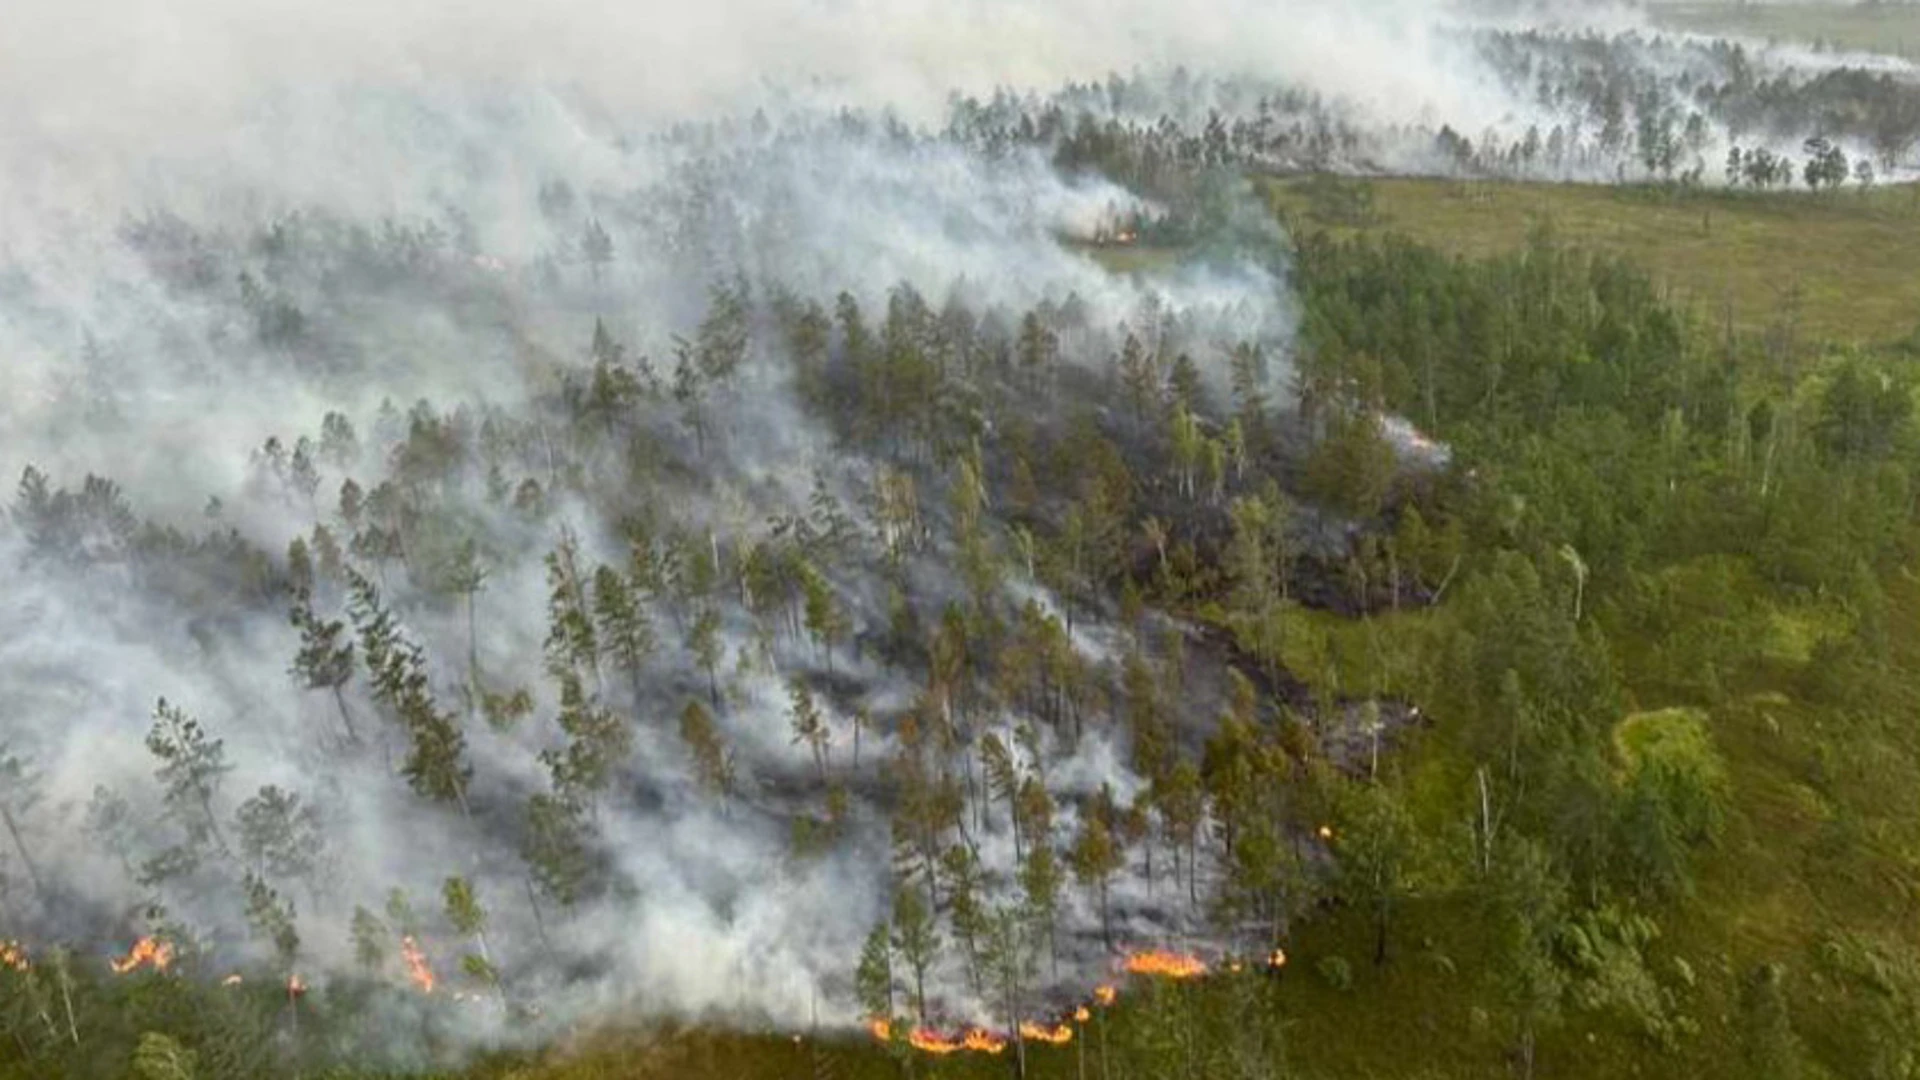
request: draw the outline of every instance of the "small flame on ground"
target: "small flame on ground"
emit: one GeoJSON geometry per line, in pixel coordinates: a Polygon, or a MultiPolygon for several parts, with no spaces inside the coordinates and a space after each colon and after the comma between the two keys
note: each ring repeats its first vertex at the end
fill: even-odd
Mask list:
{"type": "Polygon", "coordinates": [[[1091,1011],[1085,1006],[1076,1007],[1073,1017],[1074,1021],[1078,1023],[1085,1024],[1091,1020],[1091,1011]]]}
{"type": "Polygon", "coordinates": [[[30,964],[24,947],[18,941],[0,940],[0,968],[8,968],[18,971],[24,972],[30,969],[30,964]]]}
{"type": "Polygon", "coordinates": [[[921,1028],[913,1031],[909,1036],[909,1043],[915,1049],[932,1055],[941,1056],[953,1054],[965,1048],[962,1042],[947,1038],[932,1030],[921,1028]]]}
{"type": "Polygon", "coordinates": [[[1288,961],[1288,957],[1284,949],[1277,947],[1267,955],[1267,966],[1275,969],[1284,967],[1288,961]]]}
{"type": "Polygon", "coordinates": [[[963,1047],[969,1051],[996,1054],[1003,1052],[1006,1045],[1005,1039],[991,1032],[978,1028],[974,1028],[967,1031],[962,1040],[963,1047]]]}
{"type": "Polygon", "coordinates": [[[1117,998],[1117,989],[1111,985],[1100,985],[1094,989],[1094,998],[1096,1003],[1102,1006],[1111,1006],[1117,998]]]}
{"type": "MultiPolygon", "coordinates": [[[[930,1028],[916,1028],[908,1034],[908,1043],[914,1050],[937,1056],[944,1056],[964,1051],[991,1054],[1003,1053],[1007,1039],[992,1032],[978,1028],[970,1028],[958,1037],[950,1037],[930,1028]]],[[[882,1017],[868,1021],[868,1030],[878,1041],[888,1041],[892,1035],[891,1023],[882,1017]]]]}
{"type": "Polygon", "coordinates": [[[1150,950],[1129,955],[1125,961],[1125,970],[1132,974],[1149,975],[1183,980],[1196,978],[1206,973],[1207,965],[1197,957],[1191,955],[1162,950],[1150,950]]]}
{"type": "Polygon", "coordinates": [[[1334,831],[1330,825],[1322,824],[1317,830],[1317,834],[1322,841],[1330,841],[1334,835],[1334,831]]]}
{"type": "Polygon", "coordinates": [[[152,937],[142,937],[123,959],[111,961],[111,967],[115,974],[123,975],[133,971],[144,965],[150,965],[157,971],[164,971],[173,960],[173,948],[169,943],[152,937]]]}
{"type": "Polygon", "coordinates": [[[297,973],[289,975],[287,986],[289,997],[303,995],[307,989],[307,985],[297,973]]]}
{"type": "Polygon", "coordinates": [[[222,986],[229,987],[240,986],[243,982],[243,978],[241,974],[237,973],[233,973],[222,979],[222,986]]]}
{"type": "Polygon", "coordinates": [[[431,994],[435,988],[436,979],[429,965],[425,954],[411,935],[402,936],[400,948],[401,955],[407,969],[408,978],[421,993],[431,994]]]}
{"type": "Polygon", "coordinates": [[[1025,1021],[1020,1024],[1020,1033],[1024,1039],[1058,1045],[1068,1043],[1073,1037],[1072,1028],[1065,1024],[1051,1026],[1025,1021]]]}

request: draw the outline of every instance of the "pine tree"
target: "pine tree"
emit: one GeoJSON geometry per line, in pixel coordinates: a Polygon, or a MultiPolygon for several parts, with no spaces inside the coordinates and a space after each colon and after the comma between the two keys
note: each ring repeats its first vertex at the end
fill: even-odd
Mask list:
{"type": "Polygon", "coordinates": [[[722,658],[723,646],[720,637],[721,624],[718,611],[711,607],[703,607],[695,619],[688,633],[686,647],[693,655],[697,664],[706,673],[712,706],[716,709],[722,707],[717,675],[718,668],[722,658]]]}
{"type": "Polygon", "coordinates": [[[632,727],[624,718],[588,698],[578,676],[565,670],[560,677],[560,710],[557,723],[570,740],[563,751],[542,751],[540,758],[549,770],[555,791],[563,797],[591,806],[612,780],[614,774],[631,752],[633,743],[632,727]]]}
{"type": "Polygon", "coordinates": [[[693,757],[696,775],[702,787],[723,800],[731,796],[734,782],[734,766],[732,756],[717,728],[711,713],[697,700],[690,700],[681,715],[680,732],[693,757]]]}
{"type": "Polygon", "coordinates": [[[1103,940],[1110,950],[1113,946],[1109,901],[1109,888],[1112,878],[1124,865],[1124,856],[1114,839],[1107,824],[1096,813],[1083,814],[1080,830],[1069,856],[1074,876],[1082,886],[1096,892],[1101,921],[1103,940]]]}
{"type": "Polygon", "coordinates": [[[246,917],[256,936],[269,942],[273,949],[279,974],[285,979],[293,974],[300,946],[292,900],[284,899],[257,874],[248,871],[243,882],[246,899],[246,917]]]}
{"type": "Polygon", "coordinates": [[[796,677],[788,680],[790,727],[794,734],[793,743],[806,745],[824,782],[826,778],[827,755],[831,732],[804,681],[796,677]]]}
{"type": "Polygon", "coordinates": [[[913,977],[915,1016],[923,1024],[927,1021],[926,994],[926,974],[934,961],[940,944],[940,940],[933,913],[917,889],[902,883],[895,891],[893,918],[892,945],[907,965],[913,977]]]}
{"type": "Polygon", "coordinates": [[[487,936],[488,914],[479,901],[471,882],[464,877],[455,876],[445,879],[442,890],[443,909],[447,921],[458,934],[472,939],[478,951],[462,956],[462,968],[468,975],[500,992],[504,1001],[504,990],[500,972],[494,962],[487,936]]]}
{"type": "Polygon", "coordinates": [[[894,982],[892,968],[891,925],[883,918],[874,925],[864,943],[854,975],[856,998],[869,1017],[891,1021],[894,1016],[894,982]]]}
{"type": "Polygon", "coordinates": [[[833,650],[837,642],[847,631],[847,619],[836,600],[831,586],[824,576],[809,564],[802,563],[800,567],[801,580],[804,597],[805,623],[808,633],[825,654],[829,672],[833,671],[833,650]]]}
{"type": "Polygon", "coordinates": [[[299,797],[274,785],[267,785],[241,804],[236,814],[238,841],[241,855],[255,874],[282,881],[299,880],[311,881],[319,865],[324,843],[319,814],[313,806],[303,804],[299,797]]]}
{"type": "Polygon", "coordinates": [[[350,741],[357,744],[358,738],[344,697],[344,688],[354,673],[354,646],[351,640],[344,640],[347,625],[341,620],[323,620],[313,610],[311,594],[303,590],[297,593],[290,615],[290,622],[300,634],[301,642],[290,670],[306,690],[326,690],[333,698],[350,741]]]}
{"type": "Polygon", "coordinates": [[[162,784],[170,813],[186,827],[191,845],[198,846],[211,840],[224,855],[228,848],[212,804],[224,777],[233,767],[225,761],[224,740],[210,739],[199,721],[161,698],[157,704],[145,746],[161,763],[155,774],[162,784]]]}
{"type": "Polygon", "coordinates": [[[602,565],[594,573],[592,593],[597,639],[604,655],[617,667],[628,673],[635,703],[642,697],[641,677],[643,668],[659,645],[652,624],[640,600],[638,588],[614,567],[602,565]]]}
{"type": "Polygon", "coordinates": [[[584,581],[579,570],[577,543],[570,529],[563,528],[556,548],[545,557],[549,592],[549,633],[545,644],[550,672],[558,673],[570,667],[591,672],[597,677],[598,640],[584,581]]]}
{"type": "Polygon", "coordinates": [[[578,901],[592,873],[593,863],[587,845],[589,829],[578,803],[556,795],[537,793],[529,797],[526,813],[527,827],[522,853],[541,890],[563,906],[570,907],[578,901]]]}
{"type": "Polygon", "coordinates": [[[464,598],[467,627],[468,649],[468,683],[470,688],[477,688],[479,683],[476,614],[476,600],[478,593],[484,590],[489,573],[481,561],[475,541],[471,537],[464,539],[444,569],[443,582],[446,589],[464,598]]]}

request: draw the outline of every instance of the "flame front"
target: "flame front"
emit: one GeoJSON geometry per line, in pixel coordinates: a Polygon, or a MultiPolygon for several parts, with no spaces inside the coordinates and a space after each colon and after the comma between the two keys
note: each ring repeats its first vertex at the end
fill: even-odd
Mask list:
{"type": "MultiPolygon", "coordinates": [[[[923,1027],[912,1030],[908,1036],[908,1043],[915,1050],[935,1056],[945,1056],[964,1051],[991,1054],[1003,1053],[1006,1045],[1006,1039],[992,1032],[978,1028],[969,1029],[957,1038],[944,1035],[933,1029],[923,1027]]],[[[867,1028],[876,1040],[887,1041],[892,1037],[891,1023],[883,1018],[875,1018],[868,1021],[867,1028]]]]}
{"type": "Polygon", "coordinates": [[[111,961],[112,972],[121,975],[129,973],[144,965],[151,965],[155,971],[165,971],[173,960],[173,948],[168,942],[150,937],[142,937],[123,959],[111,961]]]}
{"type": "Polygon", "coordinates": [[[423,994],[431,994],[435,988],[436,979],[429,965],[425,954],[411,935],[402,936],[400,949],[409,979],[423,994]]]}
{"type": "Polygon", "coordinates": [[[1207,965],[1196,956],[1161,950],[1149,950],[1129,955],[1125,962],[1125,970],[1132,974],[1149,975],[1181,980],[1198,978],[1206,973],[1207,965]]]}
{"type": "Polygon", "coordinates": [[[1024,1020],[1020,1025],[1021,1036],[1027,1040],[1059,1045],[1069,1042],[1073,1037],[1073,1032],[1070,1026],[1063,1024],[1049,1026],[1024,1020]]]}
{"type": "Polygon", "coordinates": [[[1006,1040],[998,1035],[980,1028],[973,1028],[966,1032],[962,1040],[963,1047],[970,1051],[991,1054],[1001,1054],[1006,1046],[1006,1040]]]}
{"type": "Polygon", "coordinates": [[[913,1048],[922,1052],[938,1056],[950,1055],[965,1048],[962,1041],[948,1038],[931,1029],[917,1028],[909,1036],[909,1043],[913,1048]]]}

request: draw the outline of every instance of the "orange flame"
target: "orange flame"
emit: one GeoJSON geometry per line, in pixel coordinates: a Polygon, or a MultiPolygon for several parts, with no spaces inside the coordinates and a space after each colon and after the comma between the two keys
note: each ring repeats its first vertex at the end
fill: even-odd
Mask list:
{"type": "Polygon", "coordinates": [[[944,1056],[958,1052],[965,1048],[960,1041],[948,1038],[930,1029],[920,1028],[913,1031],[909,1036],[909,1043],[913,1048],[922,1052],[938,1056],[944,1056]]]}
{"type": "Polygon", "coordinates": [[[173,948],[170,943],[150,937],[142,937],[125,957],[110,963],[115,974],[123,975],[133,971],[144,965],[150,965],[157,971],[164,971],[173,960],[173,948]]]}
{"type": "Polygon", "coordinates": [[[1071,1027],[1064,1024],[1049,1026],[1024,1020],[1020,1025],[1020,1033],[1024,1039],[1058,1045],[1071,1041],[1073,1034],[1071,1027]]]}
{"type": "Polygon", "coordinates": [[[303,995],[307,990],[307,985],[297,973],[289,975],[287,986],[289,997],[303,995]]]}
{"type": "Polygon", "coordinates": [[[425,954],[411,935],[402,936],[400,949],[402,958],[406,967],[409,980],[424,994],[431,994],[435,988],[436,979],[429,965],[425,954]]]}
{"type": "Polygon", "coordinates": [[[1268,967],[1277,969],[1284,967],[1289,960],[1284,949],[1277,947],[1268,954],[1267,961],[1268,967]]]}
{"type": "Polygon", "coordinates": [[[1094,1000],[1101,1006],[1111,1006],[1117,998],[1117,991],[1115,987],[1110,985],[1102,985],[1096,987],[1094,991],[1094,1000]]]}
{"type": "MultiPolygon", "coordinates": [[[[931,1028],[916,1028],[908,1034],[908,1043],[915,1050],[935,1056],[945,1056],[964,1051],[992,1054],[1004,1052],[1006,1041],[1003,1037],[980,1028],[969,1029],[957,1038],[944,1035],[931,1028]]],[[[884,1017],[868,1020],[867,1028],[876,1040],[885,1042],[892,1037],[891,1024],[884,1017]]]]}
{"type": "Polygon", "coordinates": [[[30,964],[24,947],[16,941],[0,941],[0,968],[8,968],[18,971],[24,972],[30,969],[30,964]]]}
{"type": "Polygon", "coordinates": [[[1006,1046],[1006,1040],[998,1035],[980,1028],[974,1028],[967,1031],[962,1040],[963,1047],[970,1051],[991,1054],[1001,1054],[1006,1046]]]}
{"type": "Polygon", "coordinates": [[[1125,970],[1132,974],[1150,975],[1182,980],[1196,978],[1206,973],[1207,965],[1196,956],[1161,950],[1149,950],[1129,955],[1125,961],[1125,970]]]}
{"type": "Polygon", "coordinates": [[[1091,1020],[1091,1013],[1089,1009],[1084,1006],[1076,1007],[1073,1017],[1074,1021],[1081,1024],[1085,1024],[1091,1020]]]}

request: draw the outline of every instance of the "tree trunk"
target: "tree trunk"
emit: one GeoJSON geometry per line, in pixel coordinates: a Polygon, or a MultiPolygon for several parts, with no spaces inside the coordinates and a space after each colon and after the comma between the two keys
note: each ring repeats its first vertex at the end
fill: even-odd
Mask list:
{"type": "Polygon", "coordinates": [[[4,824],[18,852],[36,896],[44,897],[43,883],[18,827],[10,807],[0,802],[0,819],[4,824]]]}
{"type": "Polygon", "coordinates": [[[350,712],[344,700],[343,684],[337,684],[332,688],[334,697],[350,742],[357,746],[360,741],[353,723],[350,712]]]}
{"type": "Polygon", "coordinates": [[[541,907],[530,876],[523,876],[523,882],[536,927],[536,932],[541,942],[543,952],[551,959],[554,954],[547,932],[541,907]]]}

